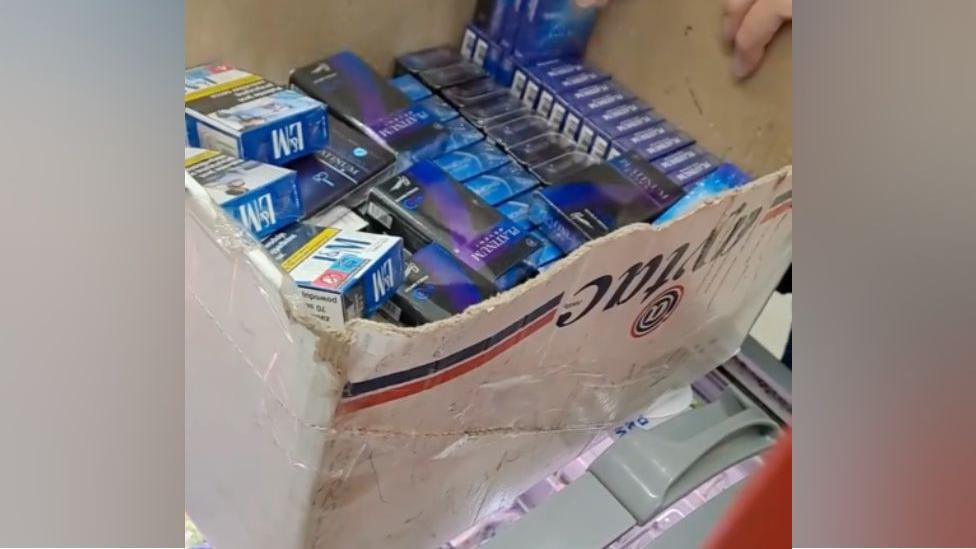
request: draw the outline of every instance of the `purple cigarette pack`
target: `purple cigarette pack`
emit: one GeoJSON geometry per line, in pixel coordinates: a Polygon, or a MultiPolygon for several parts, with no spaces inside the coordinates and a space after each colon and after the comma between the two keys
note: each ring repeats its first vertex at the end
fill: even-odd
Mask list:
{"type": "Polygon", "coordinates": [[[682,188],[635,153],[628,152],[610,161],[592,166],[531,194],[530,220],[564,252],[568,253],[586,241],[597,238],[630,223],[651,221],[666,210],[684,195],[682,188]]]}
{"type": "Polygon", "coordinates": [[[490,280],[494,281],[537,250],[540,244],[518,225],[488,205],[469,189],[431,162],[422,161],[415,164],[398,176],[374,187],[370,192],[367,215],[380,226],[394,234],[402,236],[410,249],[418,249],[431,242],[440,244],[466,265],[490,280]]]}
{"type": "Polygon", "coordinates": [[[408,97],[375,72],[372,68],[356,55],[348,51],[343,51],[320,61],[292,70],[289,78],[291,86],[328,105],[331,112],[344,121],[409,159],[427,158],[441,154],[447,137],[443,127],[430,112],[421,106],[412,103],[408,97]]]}

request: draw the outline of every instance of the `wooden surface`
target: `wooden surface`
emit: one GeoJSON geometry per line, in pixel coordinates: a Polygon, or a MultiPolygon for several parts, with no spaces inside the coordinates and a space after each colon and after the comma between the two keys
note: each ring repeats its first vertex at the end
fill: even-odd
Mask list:
{"type": "MultiPolygon", "coordinates": [[[[586,58],[606,70],[713,151],[730,158],[758,176],[791,163],[791,30],[782,31],[771,47],[765,64],[754,78],[742,84],[733,81],[729,71],[729,57],[719,43],[720,0],[613,0],[601,15],[586,58]]],[[[224,62],[254,71],[279,82],[286,82],[288,70],[344,48],[354,50],[382,73],[391,71],[393,55],[443,43],[458,45],[463,27],[473,12],[474,0],[187,0],[186,5],[186,62],[188,66],[211,61],[224,62]]]]}

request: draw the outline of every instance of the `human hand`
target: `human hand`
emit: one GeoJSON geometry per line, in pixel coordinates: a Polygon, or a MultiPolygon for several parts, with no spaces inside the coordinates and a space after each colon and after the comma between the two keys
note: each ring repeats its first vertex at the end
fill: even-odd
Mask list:
{"type": "Polygon", "coordinates": [[[792,0],[723,0],[724,7],[723,30],[723,40],[734,49],[731,70],[735,77],[741,79],[751,75],[761,64],[767,46],[781,26],[792,20],[792,0]]]}

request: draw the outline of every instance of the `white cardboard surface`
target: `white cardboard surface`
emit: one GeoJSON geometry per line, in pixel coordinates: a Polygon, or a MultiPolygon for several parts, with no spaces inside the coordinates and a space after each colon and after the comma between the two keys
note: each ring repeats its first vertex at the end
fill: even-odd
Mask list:
{"type": "Polygon", "coordinates": [[[187,494],[189,514],[217,548],[316,547],[435,547],[504,505],[546,473],[569,461],[599,432],[641,410],[666,390],[688,383],[734,354],[791,259],[792,171],[784,167],[661,229],[635,224],[585,246],[539,278],[443,322],[406,330],[367,321],[352,321],[344,334],[326,332],[305,317],[304,325],[290,316],[294,295],[286,282],[280,290],[263,270],[259,254],[200,201],[188,197],[186,225],[187,391],[187,494]],[[365,390],[356,398],[340,397],[346,383],[365,390]],[[510,335],[481,343],[498,332],[510,335]]]}

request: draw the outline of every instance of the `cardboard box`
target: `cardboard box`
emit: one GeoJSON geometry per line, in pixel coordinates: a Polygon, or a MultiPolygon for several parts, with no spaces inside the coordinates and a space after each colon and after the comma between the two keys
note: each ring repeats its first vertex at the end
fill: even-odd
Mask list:
{"type": "Polygon", "coordinates": [[[191,148],[185,148],[185,168],[213,201],[224,209],[227,213],[259,239],[299,219],[303,211],[294,171],[251,160],[243,160],[214,151],[191,148]]]}
{"type": "Polygon", "coordinates": [[[328,141],[328,126],[325,106],[319,102],[281,87],[258,76],[224,65],[204,65],[185,71],[185,105],[186,141],[189,146],[216,150],[231,156],[280,165],[323,147],[328,141]]]}
{"type": "MultiPolygon", "coordinates": [[[[356,319],[341,332],[326,330],[297,306],[296,288],[259,250],[225,238],[228,219],[218,208],[204,212],[191,196],[185,217],[186,271],[187,510],[215,547],[236,549],[360,547],[436,547],[512,502],[513,498],[572,459],[596,437],[645,408],[656,396],[693,380],[733,356],[791,260],[791,60],[788,28],[772,42],[761,70],[743,87],[728,76],[728,57],[714,42],[721,31],[714,2],[662,1],[613,2],[603,8],[586,56],[594,66],[610,73],[709,149],[760,176],[743,187],[722,193],[660,228],[634,224],[582,247],[525,284],[472,307],[454,318],[410,329],[356,319]],[[364,393],[369,383],[386,383],[402,375],[397,399],[389,385],[364,393]]],[[[364,53],[377,68],[401,53],[431,44],[451,43],[454,53],[461,29],[471,16],[472,3],[417,0],[410,9],[391,9],[388,1],[327,2],[303,0],[284,13],[274,3],[187,2],[187,62],[226,58],[283,81],[290,66],[345,47],[364,53]],[[343,22],[314,37],[294,30],[297,20],[343,22]],[[229,9],[242,16],[226,18],[229,9]]]]}

